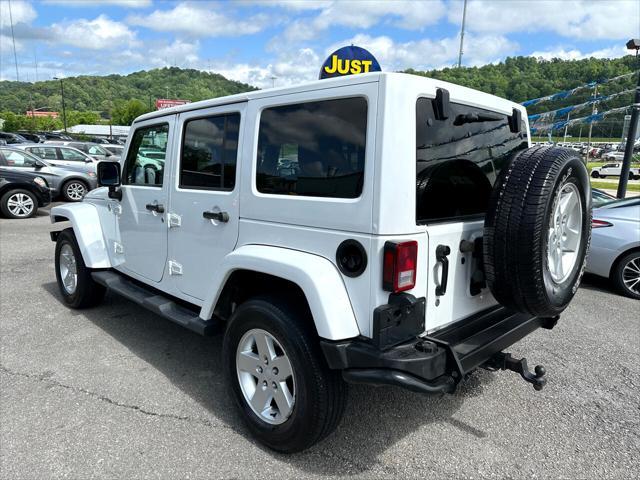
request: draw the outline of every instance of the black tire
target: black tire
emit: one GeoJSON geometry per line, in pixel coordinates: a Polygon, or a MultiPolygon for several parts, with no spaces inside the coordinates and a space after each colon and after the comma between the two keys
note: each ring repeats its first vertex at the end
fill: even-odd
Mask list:
{"type": "Polygon", "coordinates": [[[591,177],[595,178],[599,178],[600,176],[600,175],[598,171],[594,171],[591,173],[591,177]]]}
{"type": "Polygon", "coordinates": [[[600,178],[604,178],[602,179],[606,178],[606,175],[600,175],[600,178]]]}
{"type": "Polygon", "coordinates": [[[619,259],[612,269],[610,278],[617,290],[623,295],[636,299],[640,299],[640,291],[638,283],[630,283],[638,291],[631,290],[627,284],[625,284],[625,278],[627,281],[633,278],[632,275],[635,275],[635,268],[640,269],[640,249],[629,253],[619,259]],[[625,267],[629,266],[631,264],[632,269],[628,269],[625,273],[625,267]]]}
{"type": "Polygon", "coordinates": [[[90,191],[89,187],[84,181],[76,179],[71,179],[64,183],[61,189],[61,192],[64,199],[69,202],[77,202],[81,201],[84,195],[90,191]],[[84,189],[84,193],[82,197],[78,198],[73,192],[78,190],[74,190],[74,187],[84,189]]]}
{"type": "Polygon", "coordinates": [[[297,308],[275,296],[263,296],[249,300],[238,307],[229,320],[223,343],[223,355],[227,380],[243,418],[252,434],[271,449],[286,453],[301,451],[320,441],[332,432],[340,422],[346,402],[347,389],[339,371],[329,369],[320,348],[318,338],[312,325],[312,320],[307,308],[297,308]],[[265,330],[279,342],[291,363],[295,385],[295,401],[291,414],[283,423],[273,425],[260,418],[250,406],[242,391],[236,365],[236,353],[241,340],[246,333],[254,329],[265,330]]]}
{"type": "Polygon", "coordinates": [[[23,189],[14,189],[16,190],[11,190],[5,193],[0,200],[0,210],[5,217],[13,219],[19,219],[30,218],[36,215],[38,208],[38,201],[36,196],[30,191],[23,189]],[[31,210],[27,211],[20,207],[18,211],[10,209],[9,201],[17,196],[23,196],[26,195],[31,201],[31,210]],[[20,214],[19,212],[26,212],[24,214],[20,214]]]}
{"type": "Polygon", "coordinates": [[[87,308],[98,305],[103,299],[105,294],[105,288],[94,281],[91,275],[91,269],[86,267],[76,239],[72,229],[70,228],[62,231],[58,236],[55,251],[55,267],[57,283],[61,294],[66,304],[71,307],[77,309],[87,308]],[[75,291],[69,293],[65,287],[62,278],[60,265],[61,259],[61,251],[64,245],[70,246],[75,260],[75,264],[77,275],[77,279],[75,291]]]}
{"type": "Polygon", "coordinates": [[[584,271],[591,235],[591,192],[588,172],[579,155],[569,149],[541,146],[524,150],[516,154],[507,168],[503,170],[494,188],[485,220],[484,239],[484,264],[487,282],[497,302],[511,309],[543,317],[556,316],[564,310],[576,292],[584,271]],[[553,278],[547,255],[549,243],[550,224],[560,193],[564,188],[575,191],[581,207],[581,222],[576,218],[576,224],[581,224],[581,232],[576,250],[577,254],[573,264],[557,282],[553,278]]]}

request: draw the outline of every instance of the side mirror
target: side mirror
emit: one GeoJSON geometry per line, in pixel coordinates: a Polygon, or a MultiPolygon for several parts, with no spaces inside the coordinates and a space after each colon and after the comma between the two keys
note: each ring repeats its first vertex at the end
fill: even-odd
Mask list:
{"type": "Polygon", "coordinates": [[[87,163],[91,163],[94,161],[90,158],[85,158],[84,162],[87,163]]]}
{"type": "Polygon", "coordinates": [[[109,188],[109,198],[121,200],[122,196],[122,192],[116,187],[119,187],[121,183],[120,172],[120,164],[116,162],[106,161],[98,162],[97,169],[97,178],[99,186],[105,186],[109,188]]]}
{"type": "Polygon", "coordinates": [[[45,164],[37,160],[34,163],[34,168],[39,169],[45,167],[45,164]]]}

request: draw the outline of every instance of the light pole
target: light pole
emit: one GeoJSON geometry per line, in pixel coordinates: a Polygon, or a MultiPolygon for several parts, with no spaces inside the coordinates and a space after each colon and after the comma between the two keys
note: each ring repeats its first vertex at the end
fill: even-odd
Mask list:
{"type": "Polygon", "coordinates": [[[63,78],[53,77],[54,80],[59,80],[61,85],[62,108],[63,112],[63,118],[64,132],[67,133],[66,111],[64,93],[63,78]]]}
{"type": "MultiPolygon", "coordinates": [[[[633,152],[636,134],[638,127],[638,118],[640,114],[640,75],[639,73],[635,94],[627,136],[627,140],[617,192],[617,198],[624,198],[626,194],[628,179],[633,152]]],[[[627,49],[636,51],[636,65],[640,60],[639,52],[640,50],[640,39],[631,39],[626,44],[627,49]]]]}

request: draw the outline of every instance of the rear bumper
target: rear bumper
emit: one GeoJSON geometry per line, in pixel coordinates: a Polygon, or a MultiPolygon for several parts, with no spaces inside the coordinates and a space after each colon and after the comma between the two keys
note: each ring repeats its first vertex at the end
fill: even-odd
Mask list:
{"type": "Polygon", "coordinates": [[[322,341],[321,345],[330,368],[342,370],[344,379],[350,382],[380,385],[397,385],[413,391],[424,393],[453,392],[460,381],[465,375],[487,362],[498,353],[512,345],[540,327],[549,329],[554,327],[558,318],[540,318],[525,314],[512,312],[500,306],[496,306],[454,324],[429,336],[417,337],[385,350],[380,349],[367,339],[354,339],[336,342],[322,341]]]}

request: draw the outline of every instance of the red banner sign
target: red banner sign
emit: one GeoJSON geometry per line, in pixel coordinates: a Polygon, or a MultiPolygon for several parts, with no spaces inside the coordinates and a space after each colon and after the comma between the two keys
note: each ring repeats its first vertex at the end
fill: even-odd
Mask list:
{"type": "Polygon", "coordinates": [[[186,104],[191,102],[189,100],[169,99],[156,99],[155,106],[156,104],[156,109],[159,110],[173,107],[186,104]]]}

